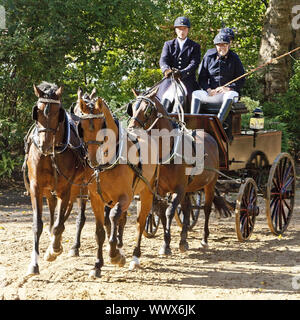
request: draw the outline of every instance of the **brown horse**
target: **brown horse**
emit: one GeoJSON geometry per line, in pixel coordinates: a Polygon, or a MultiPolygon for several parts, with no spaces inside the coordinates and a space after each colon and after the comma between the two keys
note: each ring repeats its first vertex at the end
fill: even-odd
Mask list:
{"type": "MultiPolygon", "coordinates": [[[[201,243],[202,247],[207,247],[207,242],[209,234],[209,227],[208,229],[209,218],[214,197],[214,190],[218,175],[214,170],[206,170],[205,168],[219,169],[219,156],[217,144],[213,138],[207,133],[203,133],[198,139],[197,143],[204,144],[204,168],[203,172],[192,176],[187,174],[187,169],[191,166],[184,161],[178,164],[173,161],[167,164],[162,163],[168,153],[172,159],[172,151],[176,153],[175,139],[171,140],[169,147],[163,146],[162,139],[159,140],[159,159],[161,164],[159,173],[158,192],[160,196],[164,196],[171,192],[172,200],[165,213],[161,213],[161,217],[164,227],[164,243],[160,251],[161,254],[171,254],[170,244],[171,238],[170,226],[177,207],[180,202],[184,213],[184,218],[179,247],[182,252],[188,249],[187,236],[187,232],[189,220],[189,198],[185,195],[204,189],[205,195],[205,201],[204,210],[205,214],[204,235],[201,243]]],[[[167,130],[166,132],[174,132],[173,122],[161,104],[155,96],[157,92],[153,92],[145,96],[138,96],[136,92],[136,100],[133,105],[129,105],[128,113],[132,116],[128,129],[141,127],[146,130],[150,129],[167,130]]],[[[187,147],[184,143],[183,149],[187,147]]]]}
{"type": "MultiPolygon", "coordinates": [[[[74,130],[70,130],[70,121],[66,112],[62,107],[61,102],[62,89],[53,84],[44,82],[38,86],[34,86],[34,91],[38,99],[37,104],[33,107],[32,116],[35,121],[35,127],[31,136],[32,143],[30,145],[26,163],[28,168],[29,188],[33,212],[33,222],[34,244],[31,260],[27,273],[29,276],[39,274],[38,260],[39,254],[39,241],[43,227],[42,215],[43,203],[43,197],[46,197],[49,208],[50,214],[51,243],[45,254],[45,260],[52,261],[62,253],[61,237],[64,230],[64,223],[66,218],[70,212],[74,201],[82,192],[84,177],[84,165],[81,158],[74,148],[69,147],[72,143],[75,146],[81,143],[74,130]],[[58,212],[56,221],[54,223],[54,212],[57,207],[58,212]]],[[[85,201],[83,200],[82,214],[85,208],[85,201]]],[[[79,235],[78,242],[80,237],[80,231],[79,235]]]]}
{"type": "MultiPolygon", "coordinates": [[[[72,256],[78,256],[78,250],[80,246],[80,232],[83,227],[85,220],[85,215],[79,214],[76,221],[76,227],[77,225],[75,241],[69,255],[72,256]]],[[[90,108],[94,108],[96,100],[97,100],[96,95],[96,89],[95,87],[89,95],[86,91],[84,94],[80,86],[77,93],[80,98],[79,102],[81,98],[90,108]]],[[[122,249],[123,245],[123,234],[126,223],[127,217],[127,212],[124,212],[121,217],[119,221],[118,228],[118,234],[117,236],[118,240],[117,247],[122,249]]],[[[74,107],[73,104],[70,109],[70,115],[75,123],[78,131],[78,127],[80,122],[80,117],[76,116],[81,113],[80,108],[78,100],[74,107]]],[[[109,217],[110,210],[110,206],[105,206],[105,227],[109,238],[111,234],[111,225],[109,217]]],[[[78,134],[82,139],[81,130],[78,134]]],[[[90,183],[93,179],[93,177],[89,179],[90,183]]]]}
{"type": "Polygon", "coordinates": [[[100,277],[103,264],[103,256],[102,249],[105,238],[104,223],[104,206],[106,205],[112,208],[110,211],[111,231],[112,230],[109,240],[110,249],[109,250],[110,261],[114,264],[124,265],[125,261],[125,257],[121,251],[117,248],[117,241],[116,230],[120,216],[127,210],[135,194],[140,195],[140,205],[138,206],[137,229],[137,240],[136,245],[133,251],[133,258],[130,266],[133,268],[139,266],[139,258],[141,255],[141,240],[147,216],[152,206],[153,196],[152,189],[155,182],[157,165],[143,163],[140,158],[140,154],[139,150],[146,145],[146,149],[150,147],[148,135],[146,141],[140,138],[125,139],[118,138],[125,133],[120,124],[116,122],[105,101],[100,98],[97,99],[94,105],[88,105],[82,98],[80,90],[78,93],[78,103],[81,112],[80,117],[80,129],[88,154],[88,162],[91,168],[90,175],[96,174],[96,181],[88,186],[89,190],[91,203],[96,220],[96,238],[98,246],[96,264],[90,275],[94,277],[100,277]],[[123,161],[123,150],[126,154],[129,149],[131,153],[130,161],[123,161]]]}

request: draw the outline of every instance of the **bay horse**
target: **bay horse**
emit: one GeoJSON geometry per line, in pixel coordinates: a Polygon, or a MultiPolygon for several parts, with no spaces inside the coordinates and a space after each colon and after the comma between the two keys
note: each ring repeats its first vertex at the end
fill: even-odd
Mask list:
{"type": "MultiPolygon", "coordinates": [[[[34,236],[33,249],[27,275],[30,276],[39,274],[38,257],[39,259],[39,241],[43,227],[42,215],[43,205],[43,198],[46,197],[50,213],[51,242],[43,258],[47,261],[54,261],[58,255],[62,254],[63,249],[61,243],[62,234],[65,228],[64,223],[72,208],[73,203],[79,194],[84,193],[83,185],[84,177],[84,164],[77,149],[70,146],[79,146],[80,140],[75,131],[70,128],[70,120],[61,103],[62,87],[58,88],[55,84],[44,82],[37,86],[34,85],[34,92],[38,99],[37,103],[33,108],[32,113],[32,117],[35,122],[35,126],[32,132],[30,145],[25,160],[28,170],[28,176],[29,180],[28,187],[30,195],[33,212],[33,232],[34,236]],[[54,223],[54,214],[56,207],[58,212],[56,220],[54,223]]],[[[84,223],[84,213],[86,201],[82,200],[81,219],[78,219],[80,225],[77,229],[77,238],[72,249],[78,249],[81,229],[84,223]]]]}
{"type": "MultiPolygon", "coordinates": [[[[80,233],[85,221],[85,217],[81,209],[81,213],[78,216],[76,222],[77,229],[76,230],[76,235],[74,244],[68,256],[79,256],[78,250],[80,246],[80,233]]],[[[94,108],[96,100],[96,89],[95,87],[89,95],[86,91],[83,95],[83,90],[79,86],[77,94],[90,108],[94,108]]],[[[127,217],[127,211],[121,215],[118,226],[118,234],[117,236],[118,240],[117,247],[122,249],[123,245],[123,234],[126,223],[127,217]]],[[[80,121],[80,117],[76,116],[81,113],[79,104],[78,103],[79,99],[76,104],[71,106],[70,111],[70,115],[76,125],[77,131],[81,140],[81,132],[82,131],[78,132],[78,128],[80,121]]],[[[109,238],[111,234],[111,225],[109,217],[110,210],[110,206],[105,206],[105,227],[109,238]]],[[[87,166],[89,163],[87,161],[87,166]]]]}
{"type": "MultiPolygon", "coordinates": [[[[205,215],[204,232],[201,246],[205,249],[208,245],[209,227],[208,227],[212,204],[214,199],[214,189],[219,175],[213,169],[219,169],[219,154],[217,144],[213,137],[204,132],[202,136],[198,138],[198,143],[204,144],[204,170],[201,174],[190,176],[186,174],[186,169],[190,166],[184,161],[179,164],[174,163],[163,164],[163,160],[167,154],[172,154],[172,149],[175,154],[175,140],[173,139],[168,148],[163,148],[162,139],[159,140],[159,156],[160,166],[158,182],[158,194],[165,197],[168,193],[172,194],[171,204],[167,208],[165,212],[160,212],[160,216],[164,227],[164,242],[159,253],[167,255],[171,254],[170,242],[171,240],[171,223],[177,207],[180,203],[184,214],[183,225],[179,247],[182,252],[188,250],[187,235],[189,219],[190,205],[188,194],[204,189],[205,197],[204,211],[205,215]],[[205,168],[209,168],[213,170],[206,170],[205,168]]],[[[133,104],[128,104],[128,113],[131,117],[129,124],[128,129],[133,128],[143,128],[151,133],[151,129],[166,130],[170,133],[174,128],[174,123],[162,105],[156,97],[156,91],[153,91],[147,95],[139,95],[133,90],[135,94],[136,98],[133,104]]]]}
{"type": "Polygon", "coordinates": [[[93,269],[90,274],[91,277],[100,277],[103,264],[103,244],[105,239],[104,220],[104,206],[107,205],[111,208],[109,216],[111,223],[111,234],[109,240],[109,252],[110,262],[122,266],[125,264],[125,257],[121,250],[117,247],[117,240],[116,231],[119,218],[128,208],[133,199],[134,195],[138,194],[141,198],[138,206],[137,227],[137,237],[136,244],[134,249],[130,268],[135,268],[140,266],[141,246],[142,235],[144,230],[147,216],[152,206],[153,196],[153,187],[155,183],[157,172],[157,165],[144,163],[140,157],[140,149],[143,147],[150,148],[149,137],[147,134],[146,139],[140,138],[125,139],[120,138],[125,132],[120,123],[114,118],[105,101],[100,98],[96,99],[95,104],[87,105],[82,96],[80,89],[78,92],[78,105],[80,109],[80,114],[76,114],[81,118],[79,129],[87,151],[88,161],[90,168],[90,174],[96,174],[96,180],[88,186],[91,204],[96,220],[97,259],[93,269]],[[121,161],[123,156],[122,150],[126,153],[130,150],[133,156],[131,161],[121,161]]]}

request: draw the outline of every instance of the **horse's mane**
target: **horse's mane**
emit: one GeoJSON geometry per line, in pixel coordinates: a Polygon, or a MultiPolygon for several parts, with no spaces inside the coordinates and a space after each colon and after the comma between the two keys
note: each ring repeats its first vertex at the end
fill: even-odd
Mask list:
{"type": "Polygon", "coordinates": [[[57,97],[55,93],[58,89],[58,86],[55,84],[44,81],[37,86],[45,95],[43,96],[52,99],[56,99],[57,97]]]}

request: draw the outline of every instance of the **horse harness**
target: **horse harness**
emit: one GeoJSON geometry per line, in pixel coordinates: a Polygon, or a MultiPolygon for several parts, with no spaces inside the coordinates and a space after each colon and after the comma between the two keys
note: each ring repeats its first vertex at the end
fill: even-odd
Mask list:
{"type": "MultiPolygon", "coordinates": [[[[87,158],[86,160],[90,168],[94,170],[94,175],[96,180],[97,186],[97,191],[101,199],[105,204],[110,205],[112,204],[112,200],[108,202],[105,201],[101,187],[101,183],[100,174],[105,171],[110,170],[121,164],[125,164],[129,166],[135,174],[134,179],[132,185],[133,193],[137,186],[139,180],[142,180],[147,186],[153,195],[158,197],[157,192],[153,190],[149,181],[143,176],[141,154],[141,150],[138,139],[132,136],[127,131],[127,135],[123,135],[125,130],[122,126],[118,119],[114,117],[114,119],[119,131],[120,138],[117,142],[116,146],[117,148],[114,162],[112,163],[101,164],[95,167],[94,167],[87,158]],[[124,148],[124,140],[126,136],[127,136],[136,148],[138,152],[139,161],[137,165],[133,164],[129,160],[124,158],[122,155],[124,148]]],[[[90,120],[103,118],[105,119],[104,113],[95,114],[91,114],[80,113],[75,115],[81,120],[90,120]]],[[[95,140],[91,140],[82,143],[87,151],[88,144],[95,144],[101,147],[104,142],[95,140]]],[[[157,178],[158,167],[157,165],[155,172],[155,177],[157,178]]],[[[105,121],[102,129],[106,128],[105,121]]],[[[82,130],[79,125],[79,132],[82,130]]],[[[82,132],[79,134],[82,139],[82,132]]]]}
{"type": "Polygon", "coordinates": [[[29,184],[26,178],[26,171],[29,148],[32,141],[39,152],[46,157],[46,156],[50,156],[51,162],[52,164],[55,183],[54,191],[51,193],[55,194],[56,187],[57,183],[57,174],[61,175],[67,180],[69,184],[75,185],[83,187],[89,184],[76,184],[71,180],[60,170],[55,158],[56,154],[61,154],[69,148],[73,151],[77,151],[76,153],[81,164],[85,166],[83,155],[84,157],[84,150],[81,142],[77,147],[70,143],[71,129],[77,136],[77,132],[71,119],[68,114],[61,106],[60,100],[56,100],[47,98],[39,98],[36,104],[33,106],[32,117],[35,122],[31,127],[26,135],[24,139],[24,143],[25,157],[22,168],[24,181],[27,192],[29,194],[29,184]],[[60,106],[59,112],[60,112],[58,125],[54,128],[52,128],[47,125],[47,127],[42,127],[38,126],[37,121],[37,111],[39,102],[42,103],[46,103],[46,106],[44,110],[44,115],[48,118],[51,103],[59,104],[60,106]],[[44,153],[41,149],[38,143],[39,134],[45,132],[52,132],[54,136],[58,129],[60,124],[64,119],[65,133],[62,142],[57,145],[56,146],[53,140],[52,153],[44,153]]]}

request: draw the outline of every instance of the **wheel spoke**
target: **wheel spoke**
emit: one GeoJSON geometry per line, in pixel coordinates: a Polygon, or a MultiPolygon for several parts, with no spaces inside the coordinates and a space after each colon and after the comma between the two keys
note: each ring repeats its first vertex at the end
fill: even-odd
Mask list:
{"type": "Polygon", "coordinates": [[[275,221],[275,227],[277,227],[278,210],[279,199],[280,198],[276,198],[277,202],[276,200],[276,204],[275,204],[273,209],[272,212],[271,218],[274,223],[275,221]]]}
{"type": "Polygon", "coordinates": [[[288,220],[288,212],[286,213],[284,206],[284,201],[285,200],[281,201],[282,212],[282,216],[284,224],[284,226],[287,224],[288,220]]]}
{"type": "Polygon", "coordinates": [[[292,169],[292,164],[291,162],[288,168],[287,167],[284,173],[283,180],[283,184],[284,184],[287,178],[290,174],[292,169]]]}
{"type": "Polygon", "coordinates": [[[283,202],[289,211],[290,214],[291,211],[291,207],[286,201],[286,199],[283,199],[283,202]]]}
{"type": "Polygon", "coordinates": [[[273,197],[270,204],[270,208],[272,208],[276,201],[277,199],[278,201],[278,197],[277,196],[273,196],[273,197]]]}
{"type": "Polygon", "coordinates": [[[294,181],[294,176],[291,176],[284,185],[283,188],[286,190],[294,181]]]}
{"type": "Polygon", "coordinates": [[[252,206],[254,204],[256,200],[256,196],[254,187],[252,187],[251,190],[249,201],[249,202],[252,206]]]}
{"type": "Polygon", "coordinates": [[[279,230],[282,230],[282,220],[283,216],[282,209],[283,209],[282,205],[282,201],[279,201],[279,230]]]}
{"type": "Polygon", "coordinates": [[[277,174],[274,174],[272,181],[272,182],[276,189],[276,191],[280,190],[280,187],[278,183],[278,178],[277,180],[275,175],[277,174]]]}

